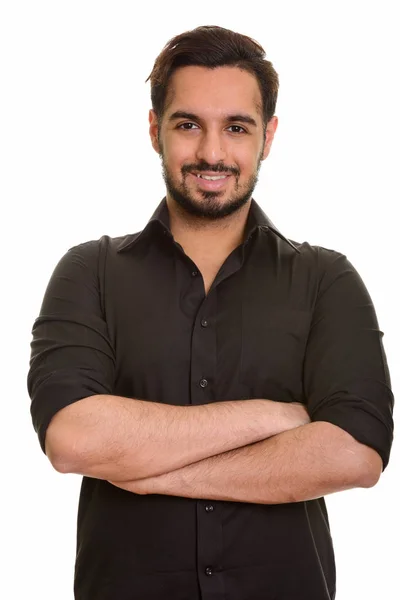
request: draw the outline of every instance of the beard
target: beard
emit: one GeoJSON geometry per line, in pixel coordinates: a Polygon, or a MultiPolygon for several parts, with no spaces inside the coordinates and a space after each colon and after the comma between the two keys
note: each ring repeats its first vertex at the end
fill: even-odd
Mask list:
{"type": "Polygon", "coordinates": [[[220,164],[212,166],[203,161],[197,164],[192,164],[184,165],[181,170],[182,176],[181,182],[175,182],[169,169],[165,161],[164,154],[161,147],[160,155],[162,164],[162,172],[167,191],[174,201],[187,213],[193,216],[215,221],[233,214],[245,205],[251,197],[258,181],[258,177],[261,164],[262,152],[258,158],[256,170],[247,181],[239,186],[238,179],[241,172],[235,167],[228,167],[220,164]],[[187,184],[186,179],[189,173],[194,171],[200,172],[204,171],[234,175],[236,179],[234,191],[227,200],[222,203],[218,203],[218,198],[224,195],[225,191],[201,191],[197,192],[202,196],[202,201],[197,200],[187,184]]]}

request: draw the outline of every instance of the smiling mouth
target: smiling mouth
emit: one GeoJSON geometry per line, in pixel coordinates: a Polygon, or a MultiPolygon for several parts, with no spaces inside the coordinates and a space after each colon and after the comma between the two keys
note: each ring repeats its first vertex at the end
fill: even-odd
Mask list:
{"type": "Polygon", "coordinates": [[[213,176],[198,174],[196,174],[197,177],[205,180],[214,181],[225,179],[229,176],[227,175],[217,175],[213,176]]]}
{"type": "Polygon", "coordinates": [[[196,187],[203,191],[213,191],[215,192],[220,191],[226,188],[228,180],[231,178],[231,174],[225,173],[199,173],[193,172],[189,174],[193,177],[193,181],[196,180],[196,187]]]}
{"type": "Polygon", "coordinates": [[[228,179],[226,178],[230,176],[230,173],[227,173],[219,175],[206,175],[202,173],[192,173],[192,175],[193,175],[199,179],[204,179],[207,181],[218,181],[221,179],[228,179]]]}

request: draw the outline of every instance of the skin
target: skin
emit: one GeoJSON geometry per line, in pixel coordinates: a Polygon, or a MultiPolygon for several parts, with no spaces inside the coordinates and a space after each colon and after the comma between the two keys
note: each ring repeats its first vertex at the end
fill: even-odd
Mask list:
{"type": "Polygon", "coordinates": [[[178,69],[171,78],[164,115],[160,123],[153,109],[149,112],[150,134],[153,147],[161,157],[167,190],[167,202],[170,215],[172,233],[176,241],[182,245],[186,253],[194,257],[202,264],[222,262],[230,252],[242,242],[244,229],[250,206],[250,201],[261,163],[268,156],[278,123],[277,116],[272,117],[265,128],[262,116],[262,99],[257,80],[252,74],[235,67],[221,67],[212,69],[196,66],[189,66],[178,69]],[[193,173],[214,174],[227,174],[228,178],[221,190],[209,192],[193,173]],[[192,118],[174,116],[177,112],[191,114],[192,118]],[[254,123],[245,122],[240,116],[250,117],[254,123]],[[239,117],[232,120],[227,119],[232,116],[239,117]]]}
{"type": "Polygon", "coordinates": [[[333,493],[359,487],[366,488],[374,486],[379,479],[382,467],[381,459],[374,450],[359,443],[348,433],[333,424],[321,421],[294,428],[254,444],[220,454],[159,476],[127,482],[110,482],[123,489],[140,495],[153,494],[180,496],[189,498],[270,504],[290,503],[311,500],[333,493]]]}

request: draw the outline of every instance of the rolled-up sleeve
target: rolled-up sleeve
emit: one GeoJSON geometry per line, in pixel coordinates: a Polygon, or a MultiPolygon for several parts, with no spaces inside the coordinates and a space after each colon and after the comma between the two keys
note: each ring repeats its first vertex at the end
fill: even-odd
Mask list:
{"type": "Polygon", "coordinates": [[[31,355],[27,380],[28,392],[31,399],[31,413],[34,427],[44,453],[46,430],[53,416],[64,407],[91,395],[112,393],[115,367],[115,354],[108,335],[107,326],[102,309],[99,279],[99,261],[101,240],[84,243],[69,250],[57,264],[46,289],[39,316],[35,321],[32,330],[31,355]]]}
{"type": "Polygon", "coordinates": [[[343,254],[320,248],[319,262],[320,266],[319,287],[305,354],[303,381],[311,421],[328,421],[344,429],[358,441],[376,450],[382,458],[384,470],[388,464],[393,438],[393,410],[394,402],[386,356],[382,341],[383,333],[379,328],[376,313],[370,296],[358,272],[343,254]]]}

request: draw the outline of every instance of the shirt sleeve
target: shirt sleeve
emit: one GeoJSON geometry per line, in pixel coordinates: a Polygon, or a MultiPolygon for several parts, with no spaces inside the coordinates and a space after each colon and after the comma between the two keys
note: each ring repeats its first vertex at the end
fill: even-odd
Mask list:
{"type": "Polygon", "coordinates": [[[372,300],[358,272],[343,254],[320,248],[320,264],[328,265],[323,267],[307,345],[304,366],[304,389],[311,421],[328,421],[344,429],[358,441],[376,450],[382,458],[384,470],[388,464],[393,438],[393,411],[394,401],[387,362],[382,340],[384,333],[380,331],[372,300]]]}
{"type": "Polygon", "coordinates": [[[91,395],[112,393],[114,383],[115,357],[114,351],[108,335],[107,326],[102,310],[99,280],[99,269],[100,241],[91,241],[72,248],[63,256],[56,266],[46,289],[39,316],[35,321],[32,330],[31,355],[27,380],[28,392],[30,396],[32,421],[43,451],[45,453],[45,437],[47,428],[53,416],[61,409],[79,400],[91,395]]]}

